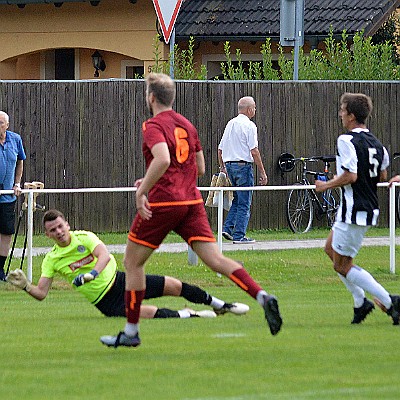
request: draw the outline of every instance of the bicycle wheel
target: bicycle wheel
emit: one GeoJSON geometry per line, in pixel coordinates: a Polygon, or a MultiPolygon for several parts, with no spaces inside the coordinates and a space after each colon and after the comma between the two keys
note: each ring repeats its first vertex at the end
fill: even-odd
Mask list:
{"type": "Polygon", "coordinates": [[[327,224],[331,227],[334,223],[336,218],[337,211],[339,207],[341,198],[341,190],[337,188],[332,188],[334,189],[328,189],[325,194],[324,197],[324,201],[326,205],[327,224]]]}
{"type": "Polygon", "coordinates": [[[307,232],[310,228],[312,224],[313,216],[313,205],[309,193],[308,189],[294,189],[289,192],[288,196],[286,212],[287,218],[288,223],[291,230],[295,233],[303,233],[307,232]]]}

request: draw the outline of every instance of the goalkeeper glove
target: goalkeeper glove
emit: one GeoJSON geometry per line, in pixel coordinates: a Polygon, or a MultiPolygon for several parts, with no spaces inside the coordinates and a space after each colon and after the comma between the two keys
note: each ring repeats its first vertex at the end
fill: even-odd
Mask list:
{"type": "Polygon", "coordinates": [[[24,273],[21,269],[17,269],[15,270],[10,272],[7,276],[6,280],[10,283],[19,288],[28,292],[31,290],[31,285],[24,273]]]}
{"type": "Polygon", "coordinates": [[[78,287],[81,286],[87,282],[89,282],[95,279],[99,274],[96,270],[93,269],[90,273],[80,274],[74,278],[73,283],[72,281],[73,285],[74,285],[78,287]]]}

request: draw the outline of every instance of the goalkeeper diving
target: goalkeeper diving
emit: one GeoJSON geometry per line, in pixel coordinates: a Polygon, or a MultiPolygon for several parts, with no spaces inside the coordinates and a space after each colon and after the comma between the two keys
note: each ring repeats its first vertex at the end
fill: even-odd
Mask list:
{"type": "MultiPolygon", "coordinates": [[[[58,274],[67,281],[105,315],[109,317],[126,316],[125,309],[125,273],[117,270],[117,264],[114,257],[108,250],[104,243],[92,232],[86,231],[71,231],[70,226],[62,212],[55,210],[49,210],[44,214],[43,221],[46,236],[52,239],[55,243],[51,251],[45,255],[41,268],[41,276],[37,285],[30,283],[22,270],[18,269],[10,272],[6,278],[8,282],[25,291],[31,296],[38,300],[44,300],[50,290],[54,276],[58,274]]],[[[148,305],[142,305],[140,317],[145,318],[178,318],[201,317],[215,317],[220,314],[231,313],[238,315],[244,314],[250,309],[247,305],[240,303],[227,303],[209,294],[197,286],[191,285],[169,276],[151,275],[146,275],[146,299],[156,298],[164,296],[175,296],[182,297],[190,302],[209,306],[213,309],[197,311],[186,308],[179,310],[174,310],[148,305]]]]}

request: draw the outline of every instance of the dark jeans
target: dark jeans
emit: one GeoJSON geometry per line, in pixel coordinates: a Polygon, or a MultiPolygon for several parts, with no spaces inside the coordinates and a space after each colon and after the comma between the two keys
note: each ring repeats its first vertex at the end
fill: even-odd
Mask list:
{"type": "MultiPolygon", "coordinates": [[[[250,216],[250,210],[252,198],[252,191],[234,191],[232,204],[224,224],[223,231],[228,233],[233,236],[233,240],[240,240],[245,236],[250,216]]],[[[253,167],[251,163],[226,163],[226,168],[228,175],[233,187],[249,187],[254,186],[254,180],[253,167]]]]}

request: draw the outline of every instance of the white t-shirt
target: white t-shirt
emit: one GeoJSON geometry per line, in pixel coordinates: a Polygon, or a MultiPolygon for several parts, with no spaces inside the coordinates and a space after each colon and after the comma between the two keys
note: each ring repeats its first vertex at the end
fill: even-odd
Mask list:
{"type": "Polygon", "coordinates": [[[258,147],[257,127],[245,114],[240,114],[229,121],[226,126],[222,137],[218,147],[222,152],[222,158],[224,162],[233,161],[241,161],[254,162],[253,158],[250,151],[258,147]]]}

